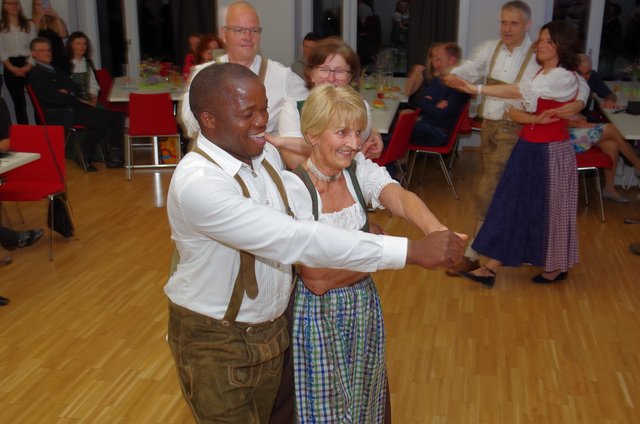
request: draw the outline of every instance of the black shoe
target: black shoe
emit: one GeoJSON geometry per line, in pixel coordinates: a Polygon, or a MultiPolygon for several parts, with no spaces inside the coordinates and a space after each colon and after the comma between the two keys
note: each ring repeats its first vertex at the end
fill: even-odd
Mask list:
{"type": "Polygon", "coordinates": [[[560,272],[556,277],[552,279],[549,279],[545,278],[542,274],[539,274],[534,277],[533,277],[531,281],[538,284],[548,284],[564,280],[568,277],[568,272],[560,272]]]}
{"type": "Polygon", "coordinates": [[[109,155],[107,165],[107,167],[112,168],[120,168],[124,166],[124,163],[122,159],[122,152],[120,148],[111,148],[109,151],[109,155]]]}
{"type": "Polygon", "coordinates": [[[124,167],[124,162],[120,159],[111,159],[111,157],[108,161],[106,166],[109,168],[120,168],[124,167]]]}
{"type": "Polygon", "coordinates": [[[10,300],[8,298],[2,297],[0,295],[0,306],[5,306],[9,304],[10,300]]]}
{"type": "Polygon", "coordinates": [[[26,231],[16,231],[17,240],[13,243],[6,244],[2,244],[3,247],[8,250],[13,250],[33,245],[36,242],[43,236],[44,230],[39,228],[26,231]]]}
{"type": "Polygon", "coordinates": [[[459,275],[472,281],[480,283],[486,287],[491,288],[495,285],[496,273],[490,269],[486,267],[481,267],[477,269],[483,270],[482,269],[486,270],[489,275],[476,275],[471,272],[464,271],[460,271],[459,275]]]}
{"type": "Polygon", "coordinates": [[[86,162],[84,166],[84,167],[86,170],[86,172],[97,172],[98,170],[96,167],[95,168],[91,162],[86,162]]]}

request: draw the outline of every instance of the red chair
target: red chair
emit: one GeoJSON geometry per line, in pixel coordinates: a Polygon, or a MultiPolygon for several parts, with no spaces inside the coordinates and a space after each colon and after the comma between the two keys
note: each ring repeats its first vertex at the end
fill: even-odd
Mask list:
{"type": "Polygon", "coordinates": [[[107,69],[104,68],[96,70],[96,78],[100,88],[98,102],[107,109],[116,112],[128,114],[129,106],[127,102],[109,102],[108,97],[113,84],[113,78],[107,69]]]}
{"type": "Polygon", "coordinates": [[[443,155],[452,154],[456,151],[461,133],[461,129],[464,123],[467,122],[468,117],[469,101],[464,106],[456,123],[449,136],[447,144],[443,146],[439,146],[435,147],[412,144],[409,145],[409,151],[414,152],[411,162],[409,172],[408,185],[412,176],[416,158],[420,154],[437,157],[448,184],[452,189],[456,200],[459,200],[458,195],[449,172],[450,167],[447,167],[443,159],[443,155]]]}
{"type": "Polygon", "coordinates": [[[406,113],[400,114],[397,121],[394,132],[392,134],[388,144],[379,158],[372,160],[379,165],[384,166],[396,161],[396,163],[401,176],[400,183],[406,187],[408,182],[399,160],[405,157],[407,152],[414,126],[420,113],[420,109],[406,113]]]}
{"type": "Polygon", "coordinates": [[[596,177],[595,179],[596,189],[600,205],[602,221],[604,222],[605,218],[599,169],[610,169],[614,166],[611,157],[603,152],[596,146],[592,146],[588,151],[581,153],[576,153],[576,160],[578,172],[582,174],[585,199],[585,204],[589,205],[586,183],[586,173],[591,172],[595,172],[596,177]]]}
{"type": "MultiPolygon", "coordinates": [[[[87,164],[80,144],[79,133],[87,129],[84,125],[74,124],[66,129],[65,146],[65,151],[68,142],[72,140],[77,157],[85,173],[87,172],[86,164],[87,164]]],[[[32,87],[28,83],[25,87],[32,103],[35,113],[36,122],[40,125],[47,125],[44,113],[40,103],[32,87]]],[[[102,161],[106,161],[105,156],[101,148],[98,148],[102,161]]]]}
{"type": "MultiPolygon", "coordinates": [[[[45,198],[49,198],[49,216],[53,219],[53,205],[55,196],[66,196],[66,175],[64,145],[64,128],[60,126],[12,125],[10,132],[11,147],[17,151],[24,152],[31,152],[40,154],[40,159],[3,174],[4,184],[0,185],[0,201],[38,201],[45,198]]],[[[49,259],[53,261],[53,230],[50,230],[49,259]]],[[[51,228],[53,228],[53,222],[49,222],[51,228]]]]}
{"type": "Polygon", "coordinates": [[[173,112],[173,103],[169,93],[147,94],[131,93],[129,98],[130,102],[129,111],[129,132],[125,139],[125,166],[127,170],[127,179],[131,181],[131,168],[168,167],[175,167],[182,157],[181,140],[180,135],[173,112]],[[133,148],[152,148],[153,164],[134,164],[133,155],[133,148]],[[151,143],[133,143],[132,138],[142,138],[151,139],[151,143]],[[167,143],[169,139],[175,139],[175,144],[169,148],[168,144],[162,147],[159,138],[164,138],[162,142],[167,143]]]}

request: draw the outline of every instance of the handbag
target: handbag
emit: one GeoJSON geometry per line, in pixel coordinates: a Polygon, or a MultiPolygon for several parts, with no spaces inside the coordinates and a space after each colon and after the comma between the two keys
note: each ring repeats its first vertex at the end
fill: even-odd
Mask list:
{"type": "Polygon", "coordinates": [[[47,125],[43,125],[44,134],[55,165],[56,169],[65,188],[65,192],[55,195],[51,201],[52,205],[48,207],[48,215],[47,220],[49,228],[57,232],[66,238],[74,236],[75,225],[72,211],[70,203],[67,197],[66,183],[61,169],[57,161],[47,129],[47,125]]]}
{"type": "Polygon", "coordinates": [[[71,206],[69,201],[65,198],[61,196],[57,196],[53,198],[53,204],[48,210],[48,225],[50,229],[53,222],[53,230],[57,232],[65,238],[72,237],[74,233],[75,227],[71,206]],[[53,212],[53,218],[51,215],[53,212]]]}

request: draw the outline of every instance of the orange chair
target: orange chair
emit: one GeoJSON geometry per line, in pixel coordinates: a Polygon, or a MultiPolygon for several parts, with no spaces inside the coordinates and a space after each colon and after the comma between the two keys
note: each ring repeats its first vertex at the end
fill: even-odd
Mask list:
{"type": "Polygon", "coordinates": [[[464,123],[467,122],[468,117],[469,101],[464,106],[456,123],[450,134],[446,145],[433,147],[429,146],[424,146],[413,144],[409,144],[409,151],[414,152],[410,165],[409,174],[407,185],[409,184],[412,176],[416,158],[420,154],[424,154],[437,157],[448,184],[452,189],[452,190],[457,201],[459,198],[451,177],[449,170],[452,163],[447,168],[442,155],[452,154],[456,151],[461,133],[460,131],[464,123]]]}
{"type": "MultiPolygon", "coordinates": [[[[79,133],[80,132],[87,129],[84,125],[74,124],[67,128],[66,127],[65,150],[68,142],[72,140],[76,155],[85,173],[87,172],[86,161],[80,144],[79,133]]],[[[25,87],[32,103],[35,113],[36,122],[40,125],[47,125],[44,113],[40,103],[32,87],[28,83],[25,87]]],[[[99,153],[103,161],[106,161],[105,156],[101,148],[98,147],[99,153]]]]}
{"type": "Polygon", "coordinates": [[[409,184],[400,164],[398,159],[405,157],[408,150],[409,144],[413,130],[420,112],[420,109],[399,115],[396,125],[388,144],[379,158],[372,160],[379,165],[384,166],[396,161],[401,176],[400,183],[405,187],[409,184]]]}
{"type": "Polygon", "coordinates": [[[128,180],[131,181],[131,168],[175,167],[182,157],[181,140],[180,135],[173,112],[173,104],[169,93],[147,94],[131,93],[129,109],[129,130],[125,140],[125,166],[128,180]],[[133,148],[152,148],[153,164],[134,164],[133,155],[133,148]],[[172,148],[161,147],[159,137],[176,140],[172,148]],[[132,138],[144,138],[151,139],[151,143],[133,143],[132,138]]]}
{"type": "Polygon", "coordinates": [[[107,69],[104,68],[96,70],[96,78],[100,89],[98,98],[98,102],[107,109],[116,112],[128,114],[129,106],[127,102],[111,102],[108,100],[108,96],[111,90],[113,84],[113,80],[111,75],[107,69]]]}
{"type": "Polygon", "coordinates": [[[590,149],[582,153],[576,153],[576,160],[578,172],[582,174],[583,183],[585,198],[585,204],[589,205],[586,183],[586,173],[591,172],[595,172],[596,177],[595,182],[599,200],[602,220],[604,223],[605,219],[599,168],[610,169],[614,166],[611,157],[601,151],[601,149],[596,146],[592,146],[590,149]]]}
{"type": "MultiPolygon", "coordinates": [[[[64,128],[60,126],[12,125],[10,132],[11,147],[17,151],[39,153],[40,159],[3,174],[4,182],[0,187],[0,201],[37,201],[45,198],[49,199],[50,228],[53,228],[53,206],[55,197],[66,195],[66,174],[64,148],[64,128]]],[[[49,259],[53,261],[53,230],[50,230],[49,259]]]]}

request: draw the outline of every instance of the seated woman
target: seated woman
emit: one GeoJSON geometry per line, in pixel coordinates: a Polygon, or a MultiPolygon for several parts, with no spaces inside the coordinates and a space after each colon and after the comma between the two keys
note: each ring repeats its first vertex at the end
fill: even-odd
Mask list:
{"type": "Polygon", "coordinates": [[[99,86],[97,80],[95,66],[91,58],[92,48],[88,37],[84,32],[76,31],[69,36],[66,45],[68,59],[66,68],[71,80],[78,86],[77,98],[83,103],[92,107],[84,117],[86,123],[92,123],[91,128],[95,127],[101,129],[95,133],[99,135],[99,140],[93,140],[106,145],[108,156],[107,167],[116,168],[123,166],[122,154],[124,127],[124,117],[122,113],[108,110],[98,106],[99,86]],[[109,137],[104,137],[105,133],[109,137]]]}
{"type": "Polygon", "coordinates": [[[77,30],[71,34],[67,40],[66,47],[68,61],[63,69],[66,69],[70,75],[72,80],[79,86],[80,90],[79,97],[96,107],[99,91],[99,87],[96,75],[96,69],[91,57],[92,51],[91,44],[86,34],[77,30]]]}
{"type": "Polygon", "coordinates": [[[624,138],[617,128],[613,124],[593,123],[587,122],[586,118],[580,115],[574,119],[569,121],[569,130],[570,140],[576,152],[583,152],[589,150],[594,144],[598,147],[605,153],[610,156],[614,165],[612,169],[604,169],[604,176],[605,183],[602,195],[605,198],[620,203],[629,203],[629,198],[622,196],[617,190],[615,186],[615,173],[620,153],[632,164],[635,169],[637,174],[640,173],[640,158],[633,148],[624,138]]]}
{"type": "Polygon", "coordinates": [[[223,50],[223,44],[219,37],[214,34],[206,34],[201,37],[196,48],[195,52],[194,65],[197,65],[213,61],[216,57],[215,52],[223,50]]]}
{"type": "MultiPolygon", "coordinates": [[[[389,411],[385,355],[385,334],[380,300],[370,275],[359,272],[311,268],[301,266],[294,296],[294,321],[292,333],[297,422],[341,422],[345,416],[358,423],[382,423],[389,411]]],[[[357,92],[348,86],[321,85],[312,90],[301,112],[302,132],[312,151],[310,156],[296,171],[298,177],[286,171],[284,178],[291,194],[290,203],[298,219],[312,219],[349,229],[368,229],[367,204],[385,208],[415,225],[425,234],[433,233],[454,238],[462,245],[463,241],[447,229],[415,194],[405,190],[391,178],[385,169],[357,154],[361,147],[362,131],[368,126],[365,103],[357,92]]]]}
{"type": "Polygon", "coordinates": [[[189,51],[185,55],[183,61],[182,75],[186,79],[190,74],[191,68],[195,63],[195,53],[199,42],[202,36],[199,34],[190,34],[188,38],[189,51]]]}
{"type": "MultiPolygon", "coordinates": [[[[323,84],[330,84],[334,86],[349,86],[354,75],[360,75],[360,64],[358,56],[344,41],[336,37],[330,37],[319,42],[312,50],[307,60],[305,71],[305,79],[308,88],[323,84]]],[[[311,147],[306,144],[300,131],[300,110],[304,102],[298,102],[292,99],[288,99],[279,115],[278,136],[268,134],[267,139],[270,143],[278,147],[288,167],[293,170],[301,163],[308,158],[311,152],[311,147]]],[[[367,104],[368,126],[362,135],[365,142],[361,149],[366,158],[372,159],[380,156],[383,146],[381,137],[378,131],[371,128],[369,108],[367,104]]]]}
{"type": "Polygon", "coordinates": [[[425,66],[415,65],[406,83],[405,92],[408,96],[415,93],[415,105],[421,109],[420,117],[415,126],[412,135],[412,143],[425,146],[443,146],[448,142],[449,134],[455,125],[465,104],[470,99],[468,95],[445,85],[440,78],[458,64],[461,56],[461,49],[455,42],[435,43],[430,47],[427,61],[428,71],[425,79],[425,66]]]}

